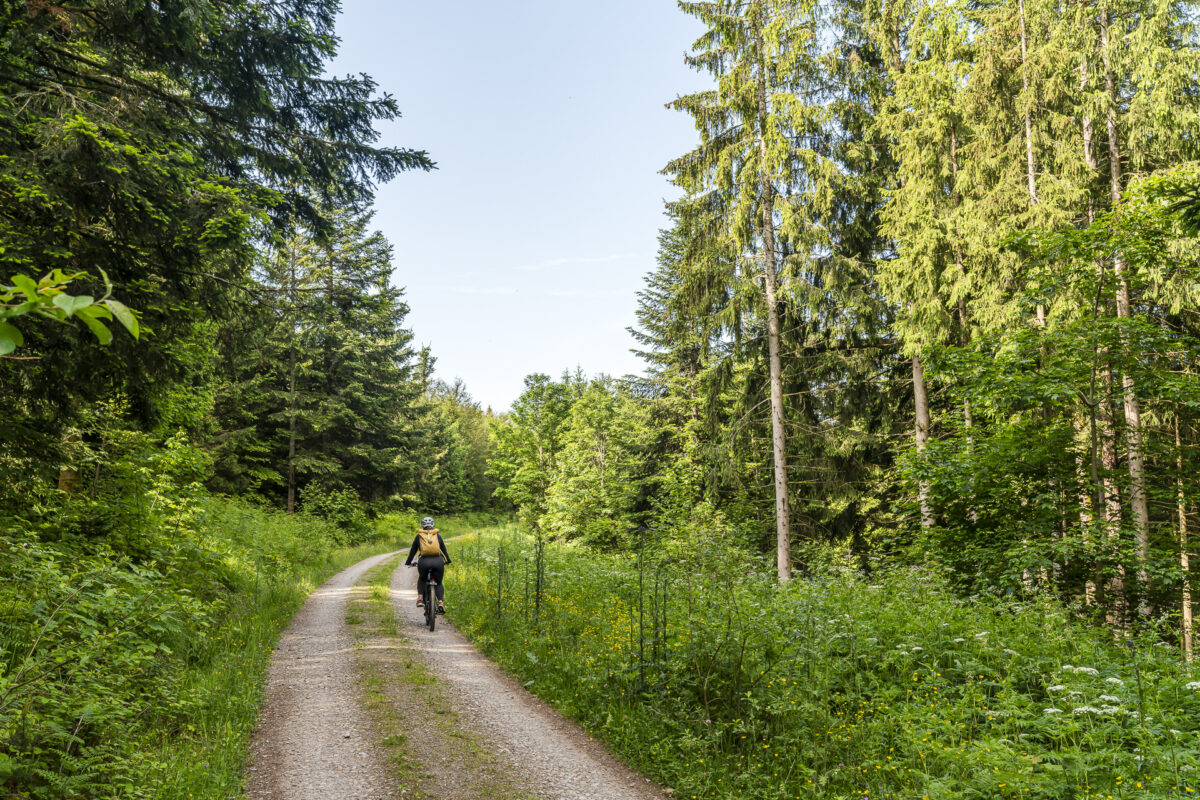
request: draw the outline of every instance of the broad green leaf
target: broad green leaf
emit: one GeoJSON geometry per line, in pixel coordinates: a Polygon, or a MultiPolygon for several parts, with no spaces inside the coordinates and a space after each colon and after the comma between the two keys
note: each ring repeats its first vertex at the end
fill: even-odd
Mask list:
{"type": "Polygon", "coordinates": [[[100,304],[94,304],[78,311],[75,316],[82,317],[89,317],[98,319],[113,320],[113,313],[106,307],[100,304]]]}
{"type": "Polygon", "coordinates": [[[38,293],[38,284],[26,275],[22,274],[15,274],[11,279],[14,285],[31,301],[37,297],[38,293]]]}
{"type": "Polygon", "coordinates": [[[82,309],[90,306],[94,303],[94,298],[90,296],[72,296],[64,294],[59,294],[54,297],[52,302],[56,306],[61,309],[69,316],[73,315],[82,309]]]}
{"type": "Polygon", "coordinates": [[[104,305],[110,309],[115,317],[129,332],[137,340],[140,334],[140,327],[137,319],[133,311],[119,301],[109,299],[104,301],[104,305]]]}
{"type": "Polygon", "coordinates": [[[24,343],[23,336],[19,330],[10,324],[5,322],[0,322],[0,355],[8,355],[24,343]]]}
{"type": "Polygon", "coordinates": [[[81,313],[77,315],[98,339],[101,345],[108,345],[112,340],[113,336],[111,331],[101,322],[91,314],[81,313]]]}

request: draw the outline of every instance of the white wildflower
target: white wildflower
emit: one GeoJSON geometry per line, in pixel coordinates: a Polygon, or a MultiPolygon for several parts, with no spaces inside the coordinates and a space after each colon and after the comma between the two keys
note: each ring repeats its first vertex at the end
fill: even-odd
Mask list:
{"type": "Polygon", "coordinates": [[[1106,679],[1106,683],[1118,686],[1125,686],[1124,682],[1120,679],[1115,677],[1110,677],[1106,679]]]}
{"type": "Polygon", "coordinates": [[[1169,732],[1174,735],[1179,736],[1177,735],[1182,735],[1183,732],[1179,730],[1173,729],[1169,729],[1169,732]]]}
{"type": "Polygon", "coordinates": [[[989,635],[989,632],[986,631],[974,634],[975,638],[981,638],[985,637],[989,635]]]}
{"type": "Polygon", "coordinates": [[[1074,666],[1065,663],[1062,667],[1062,671],[1067,672],[1074,672],[1075,668],[1074,666]]]}
{"type": "Polygon", "coordinates": [[[1058,691],[1062,691],[1066,689],[1065,685],[1057,684],[1047,687],[1047,691],[1053,692],[1058,691]]]}
{"type": "Polygon", "coordinates": [[[1200,681],[1195,682],[1191,682],[1185,685],[1184,689],[1195,690],[1200,691],[1200,681]]]}
{"type": "Polygon", "coordinates": [[[923,648],[919,646],[915,646],[911,648],[911,652],[914,653],[918,653],[923,651],[923,648]]]}
{"type": "Polygon", "coordinates": [[[1119,704],[1122,702],[1120,698],[1114,696],[1108,695],[1100,695],[1098,699],[1112,704],[1119,704]]]}
{"type": "Polygon", "coordinates": [[[1068,696],[1074,698],[1080,697],[1084,694],[1079,691],[1072,691],[1068,693],[1068,696]]]}
{"type": "Polygon", "coordinates": [[[1016,657],[1020,655],[1018,652],[1009,648],[1006,648],[1002,651],[1007,655],[1016,657]]]}
{"type": "Polygon", "coordinates": [[[1063,713],[1062,709],[1051,707],[1043,709],[1043,713],[1048,714],[1059,714],[1063,713]]]}
{"type": "Polygon", "coordinates": [[[960,637],[956,637],[958,638],[953,639],[953,642],[958,643],[962,643],[966,641],[965,638],[960,637]]]}
{"type": "Polygon", "coordinates": [[[1075,672],[1079,674],[1084,674],[1092,676],[1099,676],[1099,671],[1093,668],[1087,667],[1076,667],[1075,672]]]}
{"type": "Polygon", "coordinates": [[[1073,709],[1073,714],[1079,715],[1082,714],[1098,714],[1103,713],[1101,709],[1085,705],[1079,706],[1073,709]]]}
{"type": "Polygon", "coordinates": [[[865,642],[873,644],[878,642],[878,639],[875,637],[869,637],[864,640],[865,642]]]}
{"type": "Polygon", "coordinates": [[[1117,714],[1123,710],[1117,706],[1111,705],[1106,705],[1101,707],[1101,712],[1107,715],[1117,714]]]}

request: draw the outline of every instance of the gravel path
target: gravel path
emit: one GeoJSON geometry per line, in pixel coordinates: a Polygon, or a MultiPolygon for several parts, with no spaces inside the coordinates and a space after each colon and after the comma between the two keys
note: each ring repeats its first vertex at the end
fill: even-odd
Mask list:
{"type": "Polygon", "coordinates": [[[360,693],[355,681],[353,643],[345,622],[346,604],[353,593],[366,590],[354,587],[365,572],[395,554],[371,557],[334,576],[311,595],[282,636],[269,671],[264,703],[252,748],[247,777],[248,799],[291,800],[378,800],[399,796],[399,790],[390,786],[378,752],[372,742],[372,729],[359,701],[360,693]]]}
{"type": "MultiPolygon", "coordinates": [[[[442,617],[434,633],[425,628],[423,612],[415,606],[416,570],[399,567],[392,577],[392,598],[399,625],[413,649],[424,657],[431,672],[435,674],[463,724],[470,726],[500,759],[507,761],[544,800],[660,800],[665,796],[661,789],[613,759],[602,746],[590,740],[582,730],[523,689],[482,656],[442,617]]],[[[453,616],[453,581],[450,575],[447,604],[453,616]]]]}
{"type": "MultiPolygon", "coordinates": [[[[401,788],[384,764],[386,753],[373,742],[375,731],[363,704],[363,690],[357,683],[355,644],[345,620],[349,599],[367,594],[368,589],[357,585],[367,571],[395,555],[391,553],[367,559],[333,577],[310,596],[281,638],[268,674],[266,693],[247,773],[247,797],[251,800],[379,800],[402,797],[401,788]]],[[[522,788],[509,795],[547,800],[663,800],[663,790],[616,761],[578,727],[529,694],[479,654],[448,622],[430,634],[415,601],[416,570],[399,567],[392,576],[391,595],[400,635],[388,649],[418,657],[436,679],[439,696],[445,698],[459,722],[487,752],[492,764],[522,788]]],[[[467,790],[472,785],[466,772],[479,769],[478,762],[444,750],[436,768],[455,788],[467,790]]],[[[424,724],[435,724],[410,713],[402,718],[418,737],[424,724]]],[[[415,704],[426,711],[421,693],[415,704]]],[[[393,713],[407,710],[398,702],[393,713]]]]}

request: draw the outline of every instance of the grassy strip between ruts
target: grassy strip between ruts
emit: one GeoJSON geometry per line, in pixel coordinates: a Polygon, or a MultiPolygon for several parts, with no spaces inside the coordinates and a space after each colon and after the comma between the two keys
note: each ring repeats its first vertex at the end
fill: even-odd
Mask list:
{"type": "Polygon", "coordinates": [[[751,556],[711,558],[700,549],[646,546],[647,555],[608,556],[569,545],[548,545],[544,555],[542,591],[538,593],[538,554],[533,542],[509,528],[458,544],[456,564],[446,583],[457,626],[507,671],[610,745],[619,755],[687,800],[935,798],[939,800],[1196,797],[1200,786],[1200,683],[1180,662],[1175,648],[1152,640],[1115,644],[1109,633],[1076,623],[1065,610],[1045,598],[959,598],[928,570],[900,569],[868,579],[833,562],[813,577],[778,588],[751,556]]]}
{"type": "Polygon", "coordinates": [[[389,767],[400,786],[415,800],[452,800],[474,798],[481,800],[518,800],[519,796],[505,768],[478,740],[475,734],[464,728],[443,687],[422,661],[397,621],[390,590],[391,577],[397,562],[389,561],[370,570],[359,585],[367,590],[356,592],[347,610],[347,622],[355,639],[356,664],[366,705],[376,729],[376,739],[386,750],[389,767]]]}

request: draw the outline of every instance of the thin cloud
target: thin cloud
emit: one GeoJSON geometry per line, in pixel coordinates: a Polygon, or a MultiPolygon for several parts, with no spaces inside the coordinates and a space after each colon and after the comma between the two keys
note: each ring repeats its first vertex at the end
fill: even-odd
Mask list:
{"type": "Polygon", "coordinates": [[[603,291],[569,290],[552,290],[546,293],[552,297],[564,299],[589,298],[607,298],[624,297],[628,296],[628,292],[612,290],[603,291]]]}
{"type": "Polygon", "coordinates": [[[571,257],[554,259],[534,264],[525,264],[513,268],[517,271],[538,271],[566,266],[585,265],[607,263],[636,258],[639,254],[631,253],[624,253],[605,256],[593,257],[571,257]]]}
{"type": "Polygon", "coordinates": [[[509,296],[518,294],[519,290],[511,287],[485,287],[463,286],[443,286],[432,289],[433,292],[442,292],[452,294],[497,296],[498,295],[509,296]]]}

